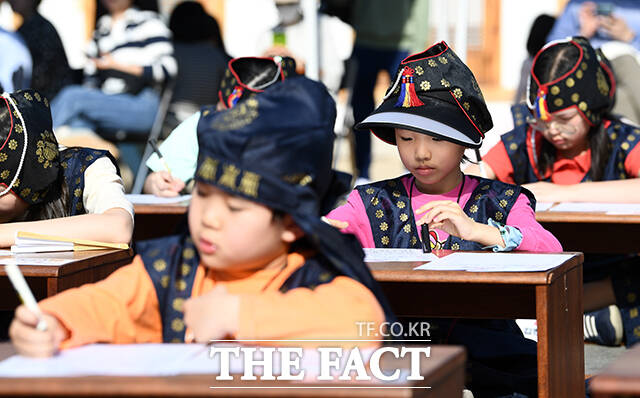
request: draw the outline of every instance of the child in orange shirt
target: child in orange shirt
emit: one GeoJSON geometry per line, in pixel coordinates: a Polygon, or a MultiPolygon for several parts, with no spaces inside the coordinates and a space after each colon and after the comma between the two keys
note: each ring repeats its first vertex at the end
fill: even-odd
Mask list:
{"type": "Polygon", "coordinates": [[[104,281],[63,292],[40,303],[48,326],[47,332],[36,330],[36,317],[23,306],[18,307],[10,332],[12,342],[21,354],[33,356],[50,356],[58,349],[91,343],[206,342],[211,339],[358,339],[358,323],[370,322],[378,325],[393,318],[379,288],[362,261],[362,251],[356,242],[319,219],[335,203],[337,175],[330,168],[334,134],[335,104],[323,86],[303,77],[296,77],[280,83],[231,109],[204,115],[198,125],[199,154],[195,190],[189,212],[189,233],[149,241],[138,245],[138,255],[131,264],[118,270],[104,281]]]}

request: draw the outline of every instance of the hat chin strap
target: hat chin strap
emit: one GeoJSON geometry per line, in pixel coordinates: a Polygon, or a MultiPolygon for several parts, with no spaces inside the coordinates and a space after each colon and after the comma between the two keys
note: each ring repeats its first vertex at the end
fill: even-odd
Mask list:
{"type": "MultiPolygon", "coordinates": [[[[1,95],[13,106],[17,114],[21,124],[23,128],[24,138],[24,143],[22,152],[19,164],[16,172],[11,182],[4,190],[0,192],[0,197],[3,196],[11,190],[19,176],[21,172],[26,154],[27,150],[28,141],[28,137],[27,128],[25,122],[21,113],[16,104],[9,94],[5,92],[1,95]]],[[[8,110],[11,112],[11,109],[8,110]]]]}

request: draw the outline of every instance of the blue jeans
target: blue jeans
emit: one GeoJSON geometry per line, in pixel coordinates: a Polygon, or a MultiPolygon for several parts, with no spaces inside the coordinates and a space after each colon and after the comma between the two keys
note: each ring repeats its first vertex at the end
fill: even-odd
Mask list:
{"type": "MultiPolygon", "coordinates": [[[[379,71],[384,70],[388,72],[392,81],[394,80],[398,65],[409,53],[403,50],[387,49],[377,49],[360,45],[355,45],[353,52],[353,56],[357,63],[357,71],[352,100],[352,104],[355,122],[358,123],[368,116],[374,108],[373,90],[379,71]]],[[[359,177],[369,178],[369,168],[371,161],[371,133],[366,131],[355,131],[356,157],[356,166],[359,177]]]]}
{"type": "Polygon", "coordinates": [[[159,105],[159,96],[152,88],[146,88],[136,95],[126,94],[119,94],[111,95],[103,93],[100,89],[76,85],[63,88],[52,102],[51,107],[54,128],[65,125],[74,128],[87,128],[96,132],[103,130],[123,130],[134,133],[147,134],[151,128],[159,105]]]}

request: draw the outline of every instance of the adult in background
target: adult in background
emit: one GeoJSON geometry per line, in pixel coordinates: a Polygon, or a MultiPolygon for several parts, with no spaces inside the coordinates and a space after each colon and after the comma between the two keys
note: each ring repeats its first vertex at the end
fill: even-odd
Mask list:
{"type": "Polygon", "coordinates": [[[4,54],[0,58],[0,92],[9,92],[29,87],[32,71],[32,61],[28,49],[20,37],[16,34],[0,28],[0,48],[4,54]]]}

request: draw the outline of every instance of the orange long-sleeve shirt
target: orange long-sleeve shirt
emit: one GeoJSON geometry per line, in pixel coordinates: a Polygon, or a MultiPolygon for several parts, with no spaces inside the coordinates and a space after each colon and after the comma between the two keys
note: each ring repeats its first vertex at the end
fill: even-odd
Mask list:
{"type": "MultiPolygon", "coordinates": [[[[374,322],[378,326],[385,321],[384,313],[375,296],[363,285],[349,277],[339,276],[328,283],[320,285],[314,289],[298,288],[282,293],[278,289],[293,272],[304,264],[305,259],[302,255],[295,253],[289,255],[286,269],[264,269],[241,279],[226,278],[222,280],[216,280],[214,273],[201,264],[197,270],[191,296],[196,297],[208,292],[218,285],[223,285],[230,294],[240,295],[239,327],[235,339],[367,339],[360,335],[359,322],[374,322]]],[[[162,343],[162,323],[158,301],[154,287],[140,256],[136,256],[132,263],[118,270],[103,281],[68,290],[45,300],[40,303],[42,310],[57,317],[70,333],[68,339],[62,343],[61,349],[97,342],[125,344],[130,343],[162,343]]]]}

